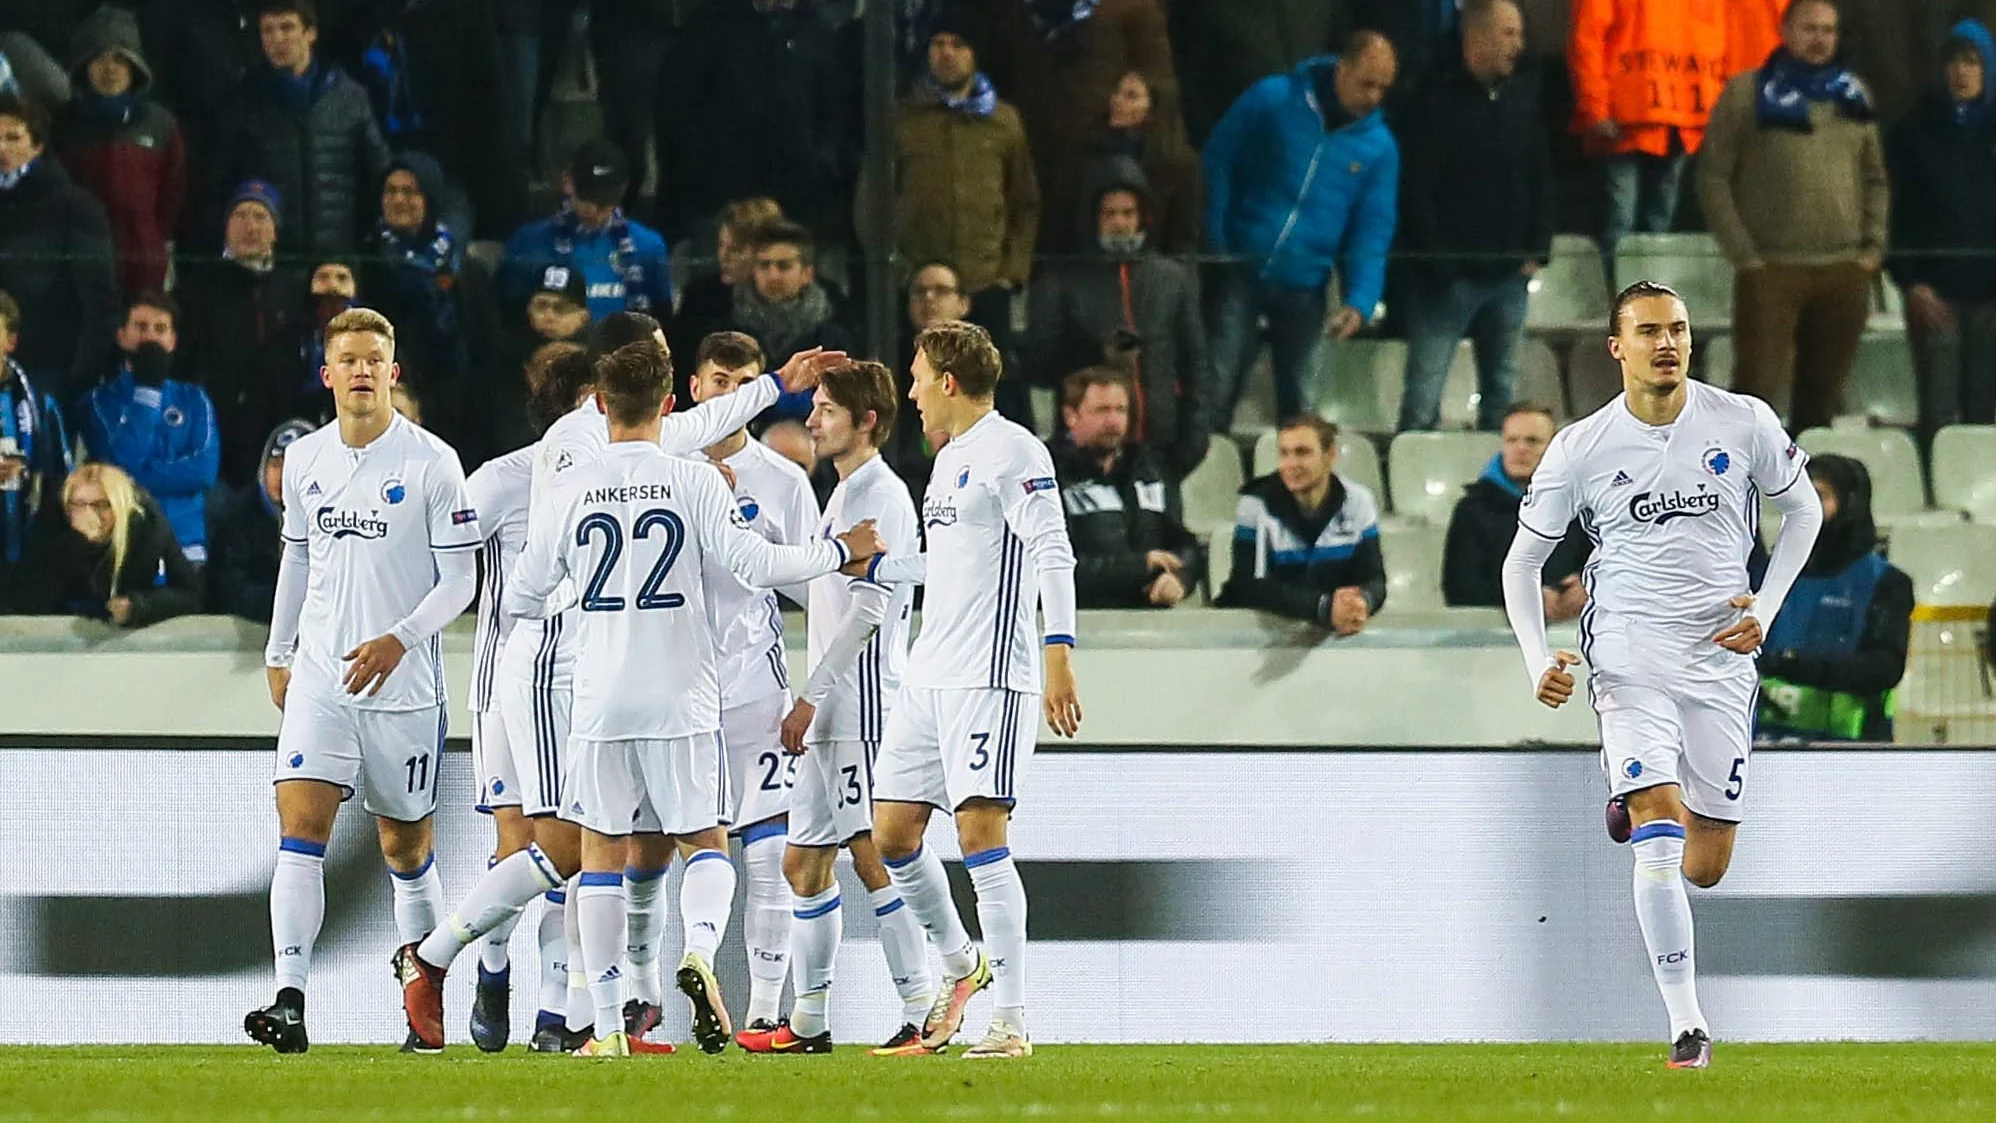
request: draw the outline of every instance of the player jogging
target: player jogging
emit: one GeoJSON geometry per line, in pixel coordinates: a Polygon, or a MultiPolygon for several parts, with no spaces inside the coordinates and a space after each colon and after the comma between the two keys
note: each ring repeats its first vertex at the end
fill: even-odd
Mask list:
{"type": "MultiPolygon", "coordinates": [[[[524,814],[534,822],[534,842],[487,871],[445,920],[414,945],[397,950],[394,962],[414,1034],[429,1046],[443,1047],[442,990],[445,971],[458,952],[538,895],[562,887],[581,867],[578,825],[559,819],[567,754],[577,598],[581,589],[561,589],[562,611],[517,625],[502,654],[498,691],[518,769],[524,814]]],[[[844,359],[843,354],[812,350],[796,354],[782,369],[734,395],[660,421],[660,448],[675,456],[713,443],[774,403],[784,389],[813,387],[821,370],[844,359]]],[[[607,420],[593,396],[553,424],[537,443],[529,499],[529,541],[540,522],[560,509],[558,497],[568,475],[594,459],[609,444],[607,420]]],[[[582,1041],[590,1006],[575,954],[580,914],[571,898],[565,913],[570,983],[566,1027],[544,1024],[535,1032],[534,1047],[542,1051],[562,1051],[582,1041]]],[[[664,350],[663,334],[651,316],[617,312],[599,325],[599,341],[611,351],[634,340],[654,342],[664,350]]]]}
{"type": "MultiPolygon", "coordinates": [[[[271,918],[278,990],[274,1003],[245,1016],[245,1032],[283,1054],[307,1050],[304,991],[324,911],[324,855],[339,805],[360,788],[365,809],[377,818],[381,848],[392,876],[396,926],[405,941],[434,927],[444,901],[434,862],[432,814],[445,725],[445,694],[437,634],[463,611],[476,589],[475,553],[483,538],[456,452],[392,410],[389,391],[398,378],[392,325],[376,311],[354,308],[331,319],[325,331],[326,362],[320,376],[334,395],[336,422],[300,438],[289,447],[283,463],[283,552],[265,661],[272,700],[282,710],[274,787],[282,837],[271,887],[271,918]]],[[[422,1045],[411,1035],[404,1050],[422,1045]]]]}
{"type": "Polygon", "coordinates": [[[1574,654],[1547,650],[1540,571],[1572,519],[1578,518],[1596,546],[1582,576],[1590,599],[1580,621],[1581,653],[1589,665],[1588,699],[1598,715],[1604,768],[1610,784],[1609,834],[1634,848],[1634,907],[1670,1022],[1670,1067],[1703,1068],[1710,1062],[1711,1035],[1696,998],[1693,920],[1683,879],[1710,888],[1725,875],[1744,808],[1758,677],[1753,656],[1812,550],[1822,513],[1801,453],[1767,403],[1686,380],[1693,345],[1685,304],[1671,288],[1639,281],[1616,296],[1608,348],[1622,367],[1624,395],[1555,435],[1531,481],[1503,573],[1506,608],[1538,700],[1555,709],[1572,697],[1574,654]],[[1747,566],[1763,495],[1776,503],[1784,517],[1759,594],[1751,593],[1747,566]]]}
{"type": "MultiPolygon", "coordinates": [[[[833,1048],[826,1010],[843,928],[842,903],[834,872],[838,849],[846,846],[879,925],[881,946],[904,1009],[903,1026],[876,1054],[918,1050],[932,993],[923,931],[893,886],[872,839],[873,773],[886,717],[905,671],[914,587],[885,585],[836,573],[812,581],[808,593],[810,678],[781,727],[782,744],[791,753],[803,753],[793,789],[784,864],[794,907],[790,966],[796,1000],[789,1022],[758,1031],[753,1025],[736,1037],[745,1050],[766,1053],[826,1053],[833,1048]]],[[[919,553],[917,517],[906,486],[878,453],[893,431],[897,410],[893,377],[884,365],[856,361],[825,373],[808,422],[818,454],[834,462],[840,477],[818,531],[825,538],[863,521],[873,521],[888,556],[919,553]]]]}
{"type": "Polygon", "coordinates": [[[1017,1058],[1032,1053],[1025,1020],[1026,894],[1007,844],[1008,821],[1017,799],[1019,777],[1036,746],[1040,705],[1056,734],[1073,736],[1082,714],[1070,660],[1075,628],[1074,562],[1050,454],[1033,433],[994,412],[992,395],[1003,369],[999,353],[982,327],[946,320],[918,334],[911,391],[925,430],[946,432],[922,505],[928,552],[912,559],[884,559],[868,576],[886,583],[926,580],[925,613],[898,699],[887,721],[876,770],[875,838],[894,884],[939,949],[952,982],[937,989],[919,1048],[940,1053],[957,1033],[969,998],[995,981],[995,1015],[988,1034],[965,1054],[972,1058],[1017,1058]],[[940,857],[921,844],[933,808],[953,813],[989,956],[973,945],[955,909],[940,857]],[[1045,683],[1035,654],[1035,606],[1044,612],[1045,683]]]}
{"type": "Polygon", "coordinates": [[[667,455],[658,447],[662,413],[669,408],[670,363],[663,346],[643,341],[620,348],[597,364],[598,401],[609,417],[609,446],[572,474],[554,518],[536,522],[507,597],[509,611],[543,611],[564,582],[580,586],[570,772],[562,814],[583,827],[583,870],[578,889],[582,954],[594,1003],[596,1035],[579,1053],[590,1056],[628,1056],[632,1050],[621,1024],[626,908],[622,876],[631,834],[644,829],[672,838],[685,864],[680,901],[687,950],[677,978],[694,1003],[694,1037],[708,1053],[724,1048],[730,1026],[710,967],[732,904],[735,882],[722,827],[730,805],[716,656],[717,632],[731,622],[713,611],[705,562],[715,557],[751,584],[765,586],[803,581],[876,554],[879,540],[866,524],[836,540],[779,547],[753,532],[718,471],[667,455]]]}
{"type": "MultiPolygon", "coordinates": [[[[479,782],[477,809],[492,816],[497,838],[491,865],[523,850],[532,839],[532,825],[522,814],[519,775],[494,688],[500,654],[517,618],[500,611],[506,580],[525,544],[533,446],[529,445],[487,462],[471,474],[466,487],[487,536],[480,553],[482,573],[474,644],[472,697],[474,770],[479,782]]],[[[481,940],[478,979],[469,1033],[480,1050],[497,1053],[506,1047],[510,1029],[510,968],[508,944],[521,912],[517,910],[481,940]]],[[[536,428],[544,430],[573,407],[582,389],[594,380],[585,349],[573,343],[550,343],[538,350],[528,364],[529,406],[536,428]]],[[[561,1017],[567,988],[562,909],[566,900],[559,890],[551,890],[538,932],[541,964],[540,1021],[561,1017]]]]}
{"type": "MultiPolygon", "coordinates": [[[[703,589],[714,601],[722,733],[729,764],[732,802],[723,819],[740,844],[740,870],[745,886],[742,930],[751,981],[747,1015],[750,1029],[774,1030],[787,974],[792,908],[781,865],[794,762],[781,748],[778,731],[789,704],[781,609],[773,591],[747,584],[717,557],[709,555],[703,589]]],[[[800,468],[749,436],[745,425],[687,458],[699,464],[720,466],[740,512],[752,531],[774,543],[796,545],[815,539],[820,512],[809,479],[800,468]]],[[[634,834],[626,882],[630,929],[625,1030],[637,1041],[661,1021],[658,957],[665,918],[657,903],[673,851],[668,839],[648,832],[634,834]]],[[[688,389],[697,403],[715,402],[759,380],[765,356],[752,337],[732,331],[708,334],[698,345],[688,389]]]]}

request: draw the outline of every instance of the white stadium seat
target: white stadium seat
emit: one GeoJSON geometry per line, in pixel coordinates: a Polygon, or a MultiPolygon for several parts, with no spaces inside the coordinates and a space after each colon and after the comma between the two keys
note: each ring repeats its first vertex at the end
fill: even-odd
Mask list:
{"type": "Polygon", "coordinates": [[[1701,339],[1696,337],[1694,331],[1694,340],[1692,365],[1697,374],[1709,384],[1724,389],[1732,389],[1735,358],[1735,349],[1732,335],[1723,334],[1701,339]]]}
{"type": "Polygon", "coordinates": [[[1416,612],[1432,612],[1445,607],[1441,589],[1441,580],[1446,526],[1398,518],[1384,520],[1381,529],[1381,549],[1387,576],[1387,600],[1382,612],[1396,617],[1416,612]]]}
{"type": "Polygon", "coordinates": [[[1215,435],[1210,442],[1205,458],[1181,483],[1181,498],[1185,525],[1195,533],[1225,530],[1233,525],[1237,507],[1238,492],[1244,481],[1239,447],[1226,435],[1215,435]]]}
{"type": "Polygon", "coordinates": [[[1514,391],[1514,400],[1548,406],[1553,410],[1556,423],[1563,424],[1569,419],[1558,357],[1544,340],[1527,337],[1521,343],[1517,357],[1517,381],[1514,391]]]}
{"type": "Polygon", "coordinates": [[[1918,451],[1908,434],[1896,428],[1839,427],[1806,429],[1797,440],[1812,455],[1836,454],[1850,457],[1863,463],[1871,476],[1874,514],[1882,523],[1894,516],[1921,513],[1927,508],[1918,451]]]}
{"type": "Polygon", "coordinates": [[[1969,518],[1986,521],[1996,520],[1996,426],[1976,425],[1955,425],[1943,428],[1936,434],[1932,448],[1931,473],[1936,507],[1963,511],[1969,518]]]}
{"type": "Polygon", "coordinates": [[[1860,342],[1850,381],[1845,390],[1841,412],[1863,416],[1876,423],[1910,427],[1918,423],[1917,391],[1910,350],[1904,336],[1866,335],[1860,342]]]}
{"type": "Polygon", "coordinates": [[[1403,385],[1407,348],[1404,341],[1395,339],[1356,339],[1325,346],[1323,364],[1317,383],[1316,408],[1320,414],[1346,428],[1364,432],[1391,432],[1398,425],[1399,388],[1403,385]]]}
{"type": "Polygon", "coordinates": [[[1445,525],[1465,485],[1474,480],[1502,445],[1498,434],[1481,432],[1409,432],[1396,435],[1388,452],[1393,509],[1398,515],[1445,525]]]}
{"type": "Polygon", "coordinates": [[[1996,525],[1960,522],[1949,526],[1898,526],[1890,531],[1887,557],[1912,578],[1916,603],[1932,605],[1958,605],[1987,607],[1996,596],[1996,525]]]}
{"type": "Polygon", "coordinates": [[[1734,270],[1712,235],[1701,233],[1629,234],[1616,247],[1615,261],[1616,283],[1623,286],[1648,279],[1670,286],[1684,297],[1695,331],[1730,327],[1733,308],[1734,270]]]}
{"type": "Polygon", "coordinates": [[[1611,297],[1599,246],[1591,237],[1563,233],[1553,237],[1549,262],[1531,279],[1527,321],[1528,330],[1601,334],[1604,330],[1611,297]]]}

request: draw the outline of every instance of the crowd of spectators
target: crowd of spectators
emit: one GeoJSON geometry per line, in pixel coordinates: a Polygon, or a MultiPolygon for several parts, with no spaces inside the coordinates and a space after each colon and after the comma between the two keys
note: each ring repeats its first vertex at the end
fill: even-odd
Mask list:
{"type": "MultiPolygon", "coordinates": [[[[867,161],[859,6],[842,0],[340,2],[336,0],[51,0],[0,14],[0,609],[90,614],[126,626],[194,610],[268,616],[283,450],[332,412],[320,375],[324,324],[355,304],[378,308],[397,326],[398,406],[451,442],[469,467],[534,439],[525,371],[614,311],[650,312],[688,360],[717,332],[737,332],[773,366],[810,346],[867,353],[858,262],[888,252],[907,303],[900,337],[949,318],[983,325],[1008,359],[999,409],[1051,432],[1088,606],[1169,607],[1200,594],[1353,635],[1385,604],[1379,497],[1337,470],[1346,435],[1315,414],[1329,347],[1386,330],[1407,340],[1398,429],[1437,428],[1449,365],[1465,339],[1476,357],[1477,425],[1504,443],[1455,508],[1439,579],[1449,604],[1492,605],[1519,498],[1556,425],[1552,408],[1514,400],[1530,290],[1552,252],[1566,151],[1598,197],[1605,260],[1628,233],[1673,230],[1689,193],[1736,272],[1736,386],[1785,407],[1799,430],[1836,414],[1879,270],[1904,289],[1923,440],[1953,422],[1996,420],[1996,46],[1974,20],[1950,31],[1919,106],[1888,130],[1845,52],[1831,0],[1572,0],[1563,71],[1532,55],[1524,0],[893,0],[901,76],[881,162],[867,161]],[[1229,439],[1246,383],[1265,347],[1274,382],[1277,469],[1243,487],[1224,582],[1184,515],[1180,483],[1229,439]],[[580,143],[557,143],[547,109],[579,39],[602,127],[580,143]],[[1051,392],[1054,416],[1033,418],[1028,386],[1051,392]]],[[[1586,541],[1577,527],[1545,573],[1548,616],[1578,616],[1586,541]]],[[[923,487],[936,442],[907,410],[885,452],[912,487],[923,487]]],[[[757,430],[810,473],[803,395],[783,399],[757,430]]]]}

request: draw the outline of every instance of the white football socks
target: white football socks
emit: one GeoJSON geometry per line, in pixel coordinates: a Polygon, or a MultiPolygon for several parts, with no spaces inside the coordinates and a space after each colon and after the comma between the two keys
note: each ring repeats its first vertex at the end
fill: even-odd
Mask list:
{"type": "Polygon", "coordinates": [[[880,889],[869,891],[870,902],[879,927],[879,941],[896,990],[904,1005],[903,1022],[920,1027],[934,998],[929,971],[926,937],[919,922],[905,904],[897,888],[891,884],[880,889]]]}
{"type": "Polygon", "coordinates": [[[613,872],[585,872],[580,875],[578,915],[582,949],[593,1010],[595,1035],[599,1040],[622,1030],[623,978],[621,967],[626,941],[626,908],[622,874],[613,872]]]}
{"type": "MultiPolygon", "coordinates": [[[[510,921],[516,921],[521,909],[535,897],[562,885],[553,864],[535,844],[531,844],[491,867],[480,878],[444,923],[436,926],[423,938],[416,954],[433,966],[448,968],[462,948],[505,925],[510,936],[510,921]]],[[[504,962],[502,942],[501,967],[504,962]]]]}
{"type": "Polygon", "coordinates": [[[722,935],[726,930],[736,887],[736,873],[732,863],[724,852],[710,849],[697,851],[687,859],[683,872],[680,898],[685,952],[698,954],[711,966],[714,962],[722,935]]]}
{"type": "Polygon", "coordinates": [[[775,1022],[780,1015],[783,991],[789,968],[793,897],[782,872],[785,832],[782,824],[762,824],[743,833],[741,851],[742,874],[746,881],[744,913],[744,938],[751,982],[746,1021],[775,1022]]]}
{"type": "Polygon", "coordinates": [[[566,1027],[570,1033],[576,1033],[593,1025],[594,1011],[582,949],[579,924],[579,875],[567,881],[563,914],[563,932],[566,945],[567,991],[565,1002],[566,1027]]]}
{"type": "Polygon", "coordinates": [[[1686,833],[1682,825],[1668,820],[1655,820],[1635,827],[1630,839],[1635,856],[1633,893],[1636,912],[1657,984],[1669,1015],[1671,1040],[1690,1030],[1708,1028],[1696,997],[1693,918],[1681,874],[1686,833]]]}
{"type": "Polygon", "coordinates": [[[985,946],[993,975],[994,1019],[1021,1034],[1025,1033],[1024,1013],[1026,994],[1027,901],[1024,886],[1008,847],[1000,847],[966,855],[964,861],[976,891],[977,907],[985,946]]]}
{"type": "Polygon", "coordinates": [[[659,907],[666,869],[644,870],[627,867],[624,876],[627,914],[626,985],[630,999],[656,1006],[661,1003],[661,981],[658,959],[665,918],[663,909],[659,907]]]}
{"type": "Polygon", "coordinates": [[[537,932],[540,960],[540,978],[538,1008],[539,1014],[563,1017],[566,1007],[568,985],[566,939],[564,928],[565,892],[554,888],[544,895],[537,932]]]}
{"type": "Polygon", "coordinates": [[[282,837],[272,880],[269,903],[277,988],[305,989],[315,944],[323,922],[325,901],[324,884],[324,844],[282,837]]]}
{"type": "Polygon", "coordinates": [[[900,862],[883,860],[895,889],[941,953],[945,969],[952,978],[962,978],[976,969],[977,953],[952,900],[947,876],[940,857],[924,846],[900,862]]]}
{"type": "Polygon", "coordinates": [[[814,1037],[826,1032],[828,998],[842,935],[843,920],[839,887],[835,884],[819,893],[809,896],[793,896],[792,952],[796,995],[791,1017],[792,1032],[801,1037],[814,1037]]]}
{"type": "Polygon", "coordinates": [[[439,927],[446,910],[443,886],[432,853],[417,872],[407,874],[389,869],[393,889],[393,910],[400,943],[406,944],[423,940],[427,935],[439,927]]]}

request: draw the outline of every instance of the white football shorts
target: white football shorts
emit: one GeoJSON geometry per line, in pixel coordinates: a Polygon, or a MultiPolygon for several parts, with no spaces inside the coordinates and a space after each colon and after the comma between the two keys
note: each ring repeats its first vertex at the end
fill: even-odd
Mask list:
{"type": "Polygon", "coordinates": [[[404,822],[416,822],[433,815],[436,805],[436,787],[445,731],[445,715],[442,705],[406,711],[371,710],[347,705],[324,693],[293,688],[287,695],[277,743],[274,782],[305,779],[323,781],[341,787],[349,800],[358,787],[367,813],[404,822]]]}
{"type": "Polygon", "coordinates": [[[849,740],[812,744],[797,761],[796,780],[791,793],[788,840],[791,845],[815,847],[842,846],[872,829],[873,772],[878,743],[849,740]]]}
{"type": "Polygon", "coordinates": [[[1040,694],[989,688],[937,689],[903,686],[890,713],[875,768],[874,800],[925,803],[952,813],[970,799],[979,798],[1015,804],[1019,780],[1036,747],[1041,721],[1040,694]]]}
{"type": "Polygon", "coordinates": [[[730,797],[724,750],[719,736],[712,732],[679,738],[613,741],[574,741],[570,747],[570,766],[561,818],[603,835],[623,836],[635,833],[694,834],[723,824],[730,797]]]}

